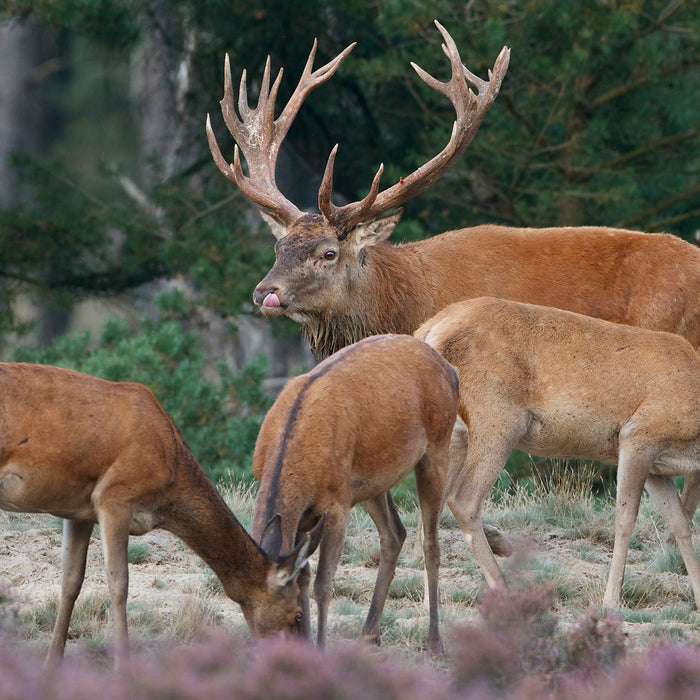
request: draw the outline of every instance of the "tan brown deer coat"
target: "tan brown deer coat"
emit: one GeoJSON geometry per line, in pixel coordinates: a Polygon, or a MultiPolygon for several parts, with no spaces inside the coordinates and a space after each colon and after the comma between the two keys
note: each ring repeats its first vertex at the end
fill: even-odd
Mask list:
{"type": "Polygon", "coordinates": [[[375,336],[343,349],[304,374],[289,381],[266,416],[257,440],[252,469],[261,482],[255,505],[253,536],[258,537],[267,521],[281,515],[281,548],[294,547],[300,533],[308,530],[324,517],[323,531],[314,594],[318,609],[318,644],[325,643],[327,615],[334,575],[344,544],[350,509],[361,501],[376,524],[380,537],[380,558],[376,585],[363,633],[366,638],[378,641],[380,617],[406,533],[388,491],[401,479],[414,469],[425,535],[423,545],[427,579],[429,620],[428,649],[435,654],[442,650],[438,627],[438,603],[437,594],[439,555],[437,528],[441,507],[451,433],[456,417],[458,396],[455,372],[435,351],[411,336],[375,336]]]}
{"type": "Polygon", "coordinates": [[[670,477],[700,474],[700,358],[688,341],[677,335],[620,325],[557,309],[490,298],[480,298],[452,304],[420,327],[414,334],[438,350],[458,370],[460,385],[460,416],[468,430],[468,447],[464,464],[451,463],[447,486],[448,501],[487,580],[491,586],[503,583],[502,574],[482,533],[480,521],[481,505],[514,448],[545,457],[589,459],[618,465],[614,551],[603,603],[607,608],[619,605],[627,551],[645,484],[675,538],[687,568],[696,603],[700,610],[700,568],[692,542],[691,529],[670,477]]]}
{"type": "MultiPolygon", "coordinates": [[[[219,577],[228,596],[240,604],[249,626],[256,635],[295,629],[304,610],[297,578],[318,543],[319,530],[302,538],[288,555],[269,558],[245,531],[206,476],[170,418],[147,387],[136,383],[114,383],[63,368],[19,363],[0,363],[0,509],[18,512],[44,512],[64,518],[63,575],[59,607],[47,663],[52,664],[62,657],[73,607],[82,585],[89,542],[94,524],[99,523],[112,607],[116,665],[122,665],[128,656],[126,605],[128,590],[127,546],[130,534],[139,535],[156,528],[168,529],[193,549],[219,577]]],[[[266,534],[273,538],[280,525],[279,519],[270,524],[266,534]]]]}

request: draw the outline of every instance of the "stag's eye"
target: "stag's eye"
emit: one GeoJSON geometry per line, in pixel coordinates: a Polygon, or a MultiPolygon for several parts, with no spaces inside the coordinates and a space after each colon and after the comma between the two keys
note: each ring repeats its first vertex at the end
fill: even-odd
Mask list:
{"type": "Polygon", "coordinates": [[[298,611],[295,616],[295,618],[296,622],[300,622],[302,621],[304,616],[303,613],[304,612],[298,611]]]}
{"type": "Polygon", "coordinates": [[[328,260],[332,260],[336,257],[336,253],[337,254],[335,250],[328,250],[322,255],[323,259],[328,260]]]}

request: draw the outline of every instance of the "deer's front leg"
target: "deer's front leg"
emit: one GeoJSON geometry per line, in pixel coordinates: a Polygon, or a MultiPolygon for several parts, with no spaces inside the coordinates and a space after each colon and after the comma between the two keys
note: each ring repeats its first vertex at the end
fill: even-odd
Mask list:
{"type": "Polygon", "coordinates": [[[327,623],[328,609],[332,592],[333,580],[343,548],[347,526],[349,507],[338,506],[334,511],[327,514],[324,527],[323,539],[320,546],[319,562],[314,585],[314,596],[316,601],[318,613],[317,644],[324,647],[327,635],[327,623]]]}
{"type": "Polygon", "coordinates": [[[371,603],[363,630],[363,637],[367,640],[378,644],[380,640],[380,623],[383,610],[401,550],[406,537],[406,531],[401,521],[390,493],[387,493],[364,502],[367,511],[376,525],[380,539],[380,556],[377,577],[371,603]]]}
{"type": "Polygon", "coordinates": [[[86,558],[93,526],[93,522],[64,519],[63,524],[62,565],[62,578],[61,593],[56,621],[54,627],[51,644],[46,661],[46,666],[54,666],[63,656],[71,617],[75,602],[80,592],[84,578],[86,565],[86,558]]]}
{"type": "Polygon", "coordinates": [[[114,643],[115,669],[122,667],[128,659],[129,654],[126,606],[128,591],[128,544],[131,519],[131,511],[122,506],[106,507],[101,508],[99,514],[99,521],[112,610],[114,643]]]}

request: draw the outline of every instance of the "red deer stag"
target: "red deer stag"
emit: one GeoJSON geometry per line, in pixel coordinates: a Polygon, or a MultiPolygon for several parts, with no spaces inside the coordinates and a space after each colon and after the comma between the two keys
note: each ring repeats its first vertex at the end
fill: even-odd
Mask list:
{"type": "MultiPolygon", "coordinates": [[[[217,573],[229,598],[239,603],[252,633],[260,635],[296,627],[304,610],[297,577],[320,540],[320,529],[303,537],[289,554],[271,559],[245,531],[206,476],[170,418],[149,389],[138,383],[114,383],[62,368],[18,363],[0,363],[0,509],[17,512],[46,512],[64,518],[63,569],[60,601],[47,663],[53,666],[63,655],[73,606],[83,584],[88,546],[94,524],[99,522],[112,607],[116,666],[124,664],[128,655],[126,604],[128,589],[127,549],[129,534],[143,534],[157,527],[169,530],[193,549],[217,573]]],[[[278,518],[269,524],[263,539],[277,539],[280,522],[278,518]]]]}
{"type": "MultiPolygon", "coordinates": [[[[463,66],[456,45],[445,29],[437,22],[452,69],[452,79],[443,84],[413,65],[424,82],[451,100],[457,116],[448,144],[442,152],[383,192],[379,190],[380,167],[365,198],[338,208],[330,201],[337,146],[332,150],[319,192],[319,214],[303,213],[278,190],[275,179],[275,162],[280,146],[307,94],[332,76],[353,45],[327,64],[312,72],[316,43],[297,87],[280,116],[274,120],[274,104],[283,71],[270,89],[270,66],[267,62],[256,109],[248,108],[245,70],[241,80],[238,105],[241,119],[236,115],[229,62],[225,64],[224,95],[221,105],[225,121],[237,144],[232,165],[223,158],[207,117],[207,134],[212,155],[219,169],[257,205],[277,239],[275,264],[254,291],[253,300],[267,317],[285,314],[300,323],[314,353],[320,358],[368,335],[384,333],[412,333],[423,322],[452,302],[480,296],[492,296],[561,308],[604,319],[684,335],[696,348],[700,346],[700,250],[674,236],[598,227],[527,229],[488,225],[451,231],[422,241],[396,246],[386,242],[401,217],[401,209],[381,218],[380,214],[397,207],[429,187],[453,166],[467,148],[499,90],[510,55],[505,47],[496,61],[489,81],[480,80],[463,66]],[[248,163],[248,177],[243,174],[238,147],[248,163]],[[477,88],[478,96],[470,90],[469,82],[477,88]]],[[[683,496],[686,509],[693,514],[700,496],[700,486],[683,496]]]]}
{"type": "Polygon", "coordinates": [[[607,608],[619,606],[627,551],[645,484],[677,542],[687,569],[696,604],[700,610],[700,566],[693,547],[691,529],[670,477],[700,473],[700,358],[686,339],[677,335],[621,325],[562,310],[486,297],[454,303],[421,326],[414,334],[439,351],[458,370],[460,389],[460,418],[466,423],[469,443],[464,464],[451,462],[446,485],[447,500],[490,586],[503,584],[503,576],[480,529],[480,508],[513,448],[546,457],[590,459],[618,466],[614,550],[603,603],[607,608]]]}
{"type": "MultiPolygon", "coordinates": [[[[289,381],[266,416],[258,437],[253,460],[253,472],[261,481],[254,512],[253,537],[258,537],[267,521],[281,515],[281,538],[276,547],[293,547],[299,533],[311,529],[320,518],[325,518],[314,591],[318,609],[317,641],[325,644],[327,615],[334,575],[343,547],[350,508],[362,501],[377,527],[380,538],[380,557],[376,585],[362,635],[369,640],[379,641],[379,625],[382,611],[406,533],[388,491],[401,479],[414,469],[424,531],[423,550],[426,572],[429,615],[428,651],[435,654],[443,651],[438,628],[438,582],[439,548],[437,528],[442,503],[451,433],[456,418],[458,390],[455,372],[432,348],[410,336],[374,336],[343,349],[304,374],[289,381]]],[[[311,635],[308,614],[305,635],[311,635]]]]}

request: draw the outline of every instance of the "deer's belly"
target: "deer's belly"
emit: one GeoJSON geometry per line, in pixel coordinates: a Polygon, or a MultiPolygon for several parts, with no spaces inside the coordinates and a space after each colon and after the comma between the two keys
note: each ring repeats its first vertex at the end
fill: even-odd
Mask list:
{"type": "Polygon", "coordinates": [[[517,445],[518,449],[542,457],[570,459],[586,459],[611,464],[617,464],[619,448],[619,427],[618,423],[585,414],[560,412],[554,415],[534,418],[527,432],[517,445]]]}

